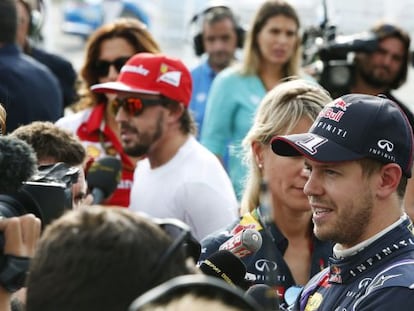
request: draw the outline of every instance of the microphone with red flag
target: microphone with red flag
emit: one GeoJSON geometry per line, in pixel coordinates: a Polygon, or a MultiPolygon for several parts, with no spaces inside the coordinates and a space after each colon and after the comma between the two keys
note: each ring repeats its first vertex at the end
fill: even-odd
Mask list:
{"type": "Polygon", "coordinates": [[[220,246],[218,250],[227,250],[231,252],[238,257],[242,258],[249,255],[254,253],[260,249],[262,245],[262,238],[260,234],[257,230],[246,228],[248,229],[243,229],[238,232],[220,246]]]}

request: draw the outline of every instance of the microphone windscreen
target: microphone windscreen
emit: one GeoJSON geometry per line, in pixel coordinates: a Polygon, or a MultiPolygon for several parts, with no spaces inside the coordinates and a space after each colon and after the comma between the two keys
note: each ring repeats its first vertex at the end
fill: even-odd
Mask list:
{"type": "Polygon", "coordinates": [[[262,244],[262,239],[261,235],[257,230],[253,229],[244,229],[239,231],[232,236],[226,241],[220,245],[219,250],[228,250],[238,257],[242,258],[256,252],[261,248],[262,244]]]}
{"type": "Polygon", "coordinates": [[[121,175],[121,170],[122,166],[121,161],[117,158],[108,156],[93,162],[86,175],[86,179],[88,184],[89,189],[99,188],[104,192],[105,198],[109,197],[116,189],[120,179],[121,175]]]}
{"type": "Polygon", "coordinates": [[[243,243],[247,249],[249,249],[252,253],[256,252],[261,248],[262,244],[262,238],[260,234],[257,230],[253,229],[246,229],[243,233],[243,243]]]}
{"type": "Polygon", "coordinates": [[[246,272],[246,268],[243,262],[236,256],[232,252],[225,250],[221,250],[214,253],[210,256],[205,259],[201,264],[199,268],[204,274],[220,278],[230,284],[238,286],[242,286],[246,272]]]}
{"type": "Polygon", "coordinates": [[[30,178],[36,172],[37,166],[37,161],[36,156],[31,146],[21,139],[1,136],[0,139],[0,170],[1,174],[0,181],[0,193],[4,194],[17,192],[22,187],[22,183],[30,178]]]}
{"type": "Polygon", "coordinates": [[[255,284],[248,289],[244,295],[249,296],[255,300],[257,304],[259,304],[263,309],[264,310],[268,311],[275,310],[279,310],[279,304],[277,295],[274,289],[273,289],[269,286],[265,284],[255,284]]]}

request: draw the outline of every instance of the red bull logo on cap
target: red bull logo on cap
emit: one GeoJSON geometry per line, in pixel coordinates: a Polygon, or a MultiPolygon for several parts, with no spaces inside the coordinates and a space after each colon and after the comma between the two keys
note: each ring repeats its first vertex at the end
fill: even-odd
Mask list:
{"type": "Polygon", "coordinates": [[[322,118],[326,118],[334,121],[339,122],[342,117],[344,114],[344,112],[343,111],[339,111],[335,112],[331,107],[326,107],[326,108],[322,110],[319,114],[319,117],[322,118]]]}
{"type": "Polygon", "coordinates": [[[330,103],[328,106],[333,107],[335,107],[343,111],[346,111],[347,109],[351,104],[352,103],[347,103],[341,98],[337,98],[337,99],[330,103]]]}
{"type": "Polygon", "coordinates": [[[332,102],[327,105],[319,114],[319,118],[324,118],[338,122],[339,122],[349,106],[352,104],[350,103],[346,103],[342,98],[338,98],[332,102]]]}

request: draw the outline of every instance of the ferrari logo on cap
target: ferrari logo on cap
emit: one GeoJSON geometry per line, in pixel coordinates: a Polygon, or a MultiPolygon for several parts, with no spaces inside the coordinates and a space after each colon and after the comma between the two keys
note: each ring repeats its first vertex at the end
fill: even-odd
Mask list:
{"type": "Polygon", "coordinates": [[[181,75],[182,75],[181,71],[171,70],[170,72],[170,68],[166,64],[162,64],[160,68],[160,75],[158,79],[159,83],[161,81],[174,86],[177,87],[180,85],[181,75]]]}

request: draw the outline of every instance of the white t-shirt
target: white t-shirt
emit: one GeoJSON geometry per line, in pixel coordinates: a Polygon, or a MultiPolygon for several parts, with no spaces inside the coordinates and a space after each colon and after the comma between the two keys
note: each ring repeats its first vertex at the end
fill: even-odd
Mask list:
{"type": "Polygon", "coordinates": [[[191,228],[194,236],[199,240],[211,233],[226,226],[237,219],[238,203],[230,179],[216,156],[199,143],[192,135],[191,136],[172,159],[162,166],[151,169],[148,159],[140,160],[135,171],[130,202],[130,210],[142,212],[154,217],[165,218],[177,218],[188,224],[191,228]]]}

